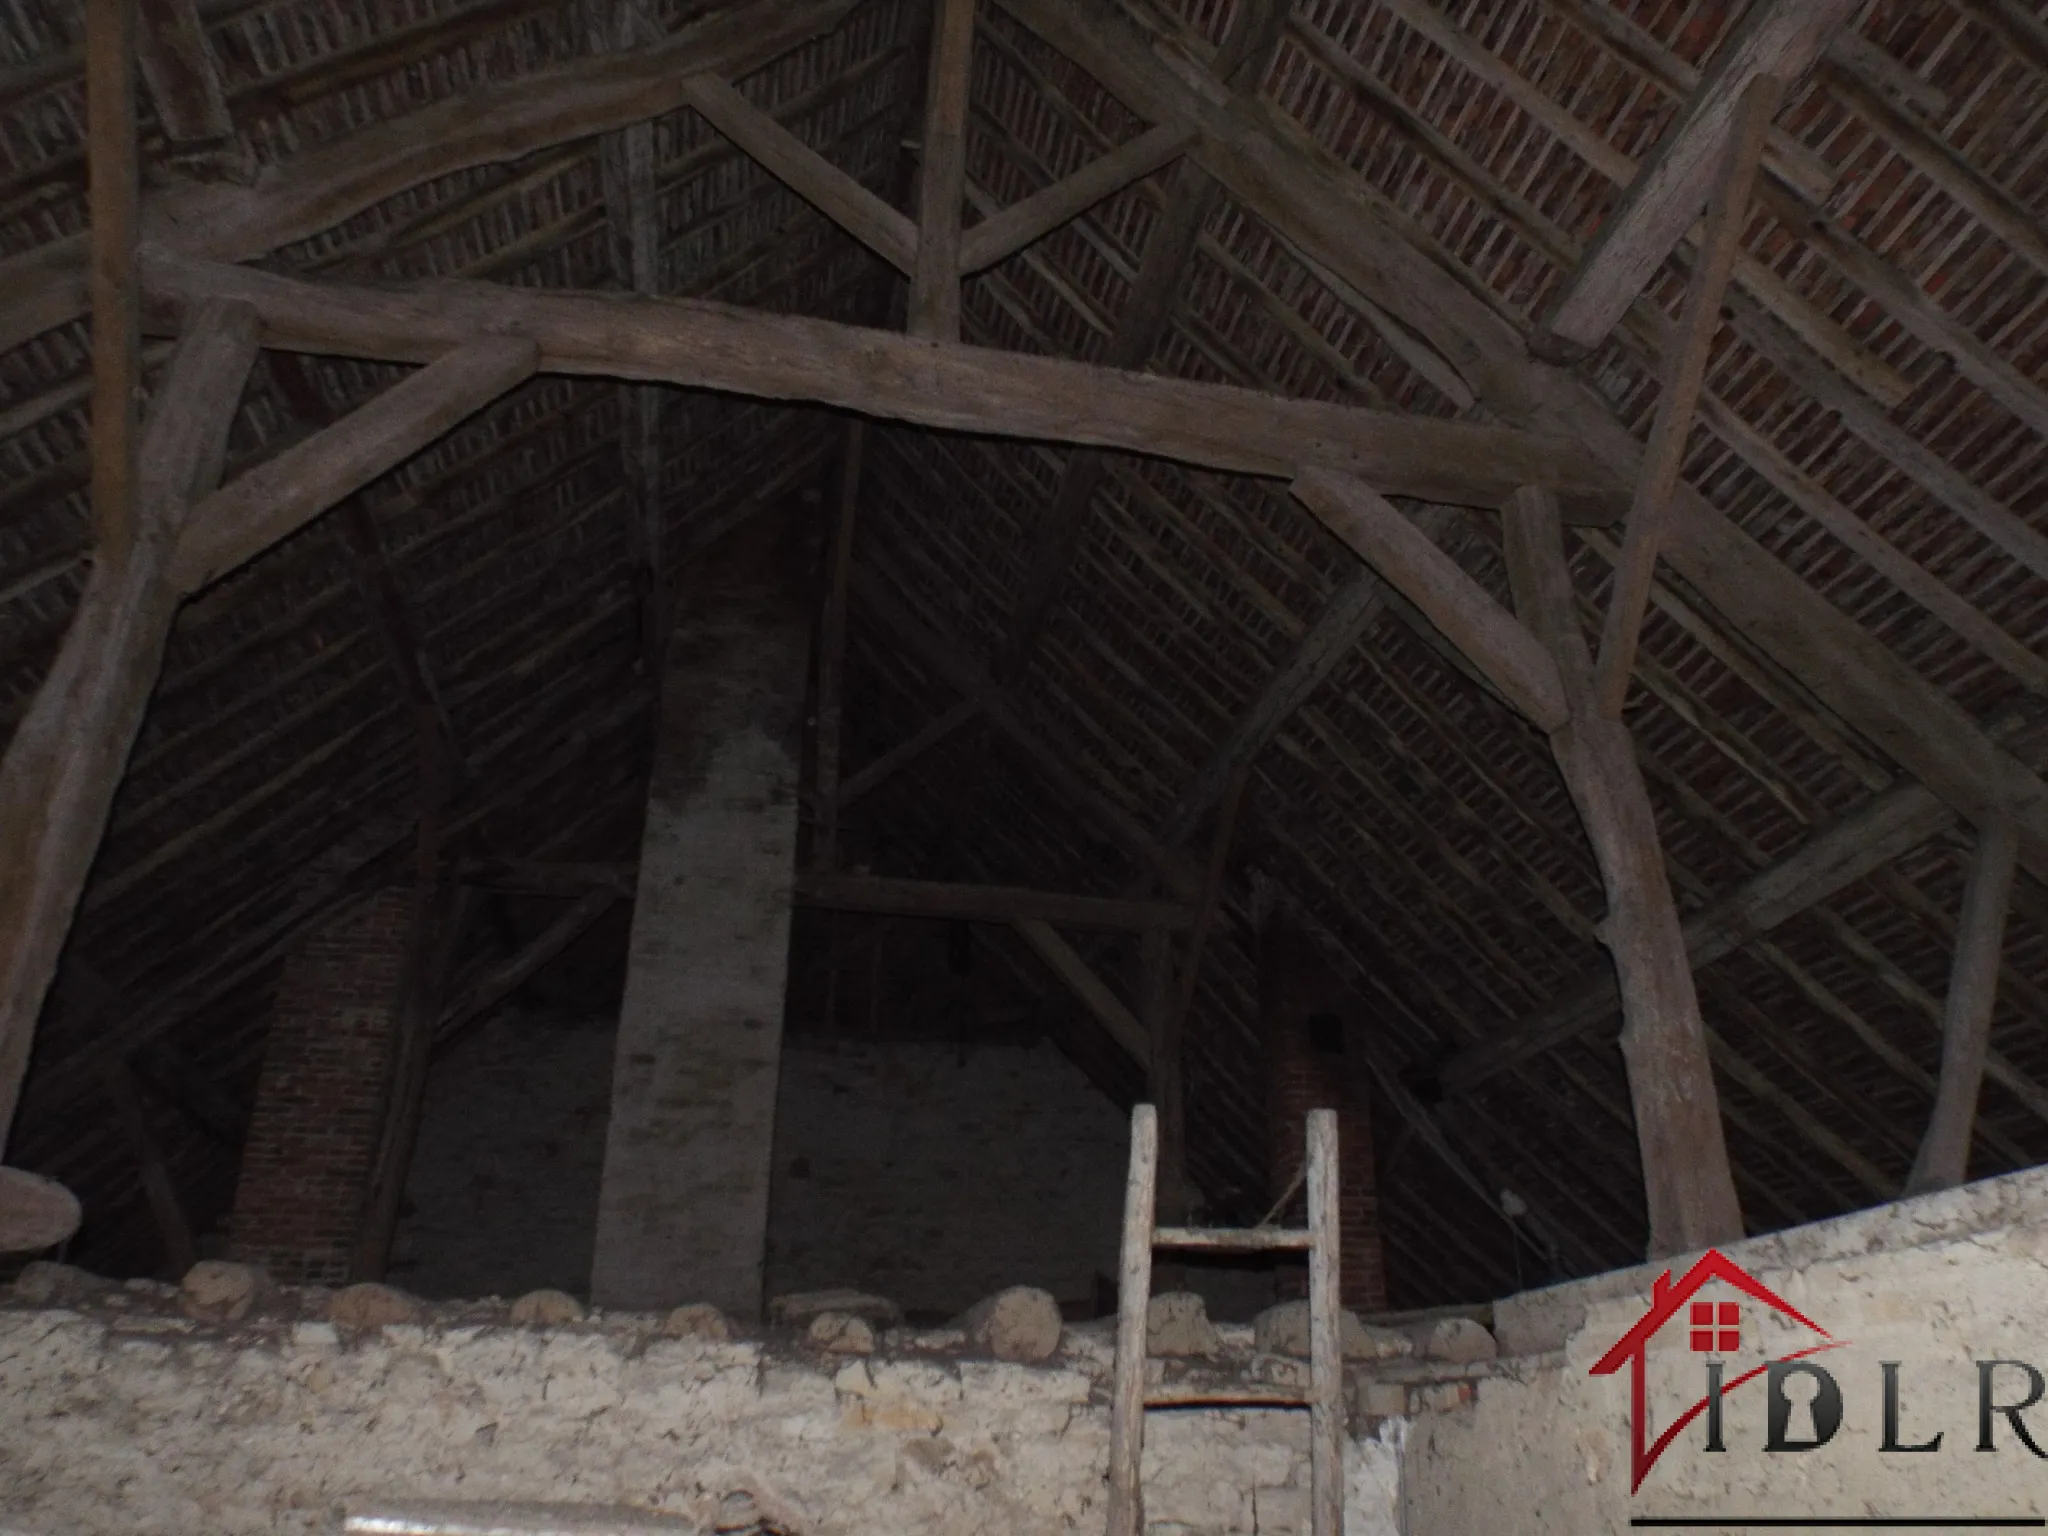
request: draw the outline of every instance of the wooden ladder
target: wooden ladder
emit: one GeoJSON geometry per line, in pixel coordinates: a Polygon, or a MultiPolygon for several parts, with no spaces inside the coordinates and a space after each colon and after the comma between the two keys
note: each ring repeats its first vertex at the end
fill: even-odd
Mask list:
{"type": "Polygon", "coordinates": [[[1158,1137],[1156,1107],[1141,1103],[1134,1108],[1119,1271],[1119,1305],[1112,1398],[1107,1536],[1139,1536],[1144,1522],[1140,1468],[1147,1407],[1195,1407],[1203,1404],[1306,1408],[1310,1414],[1311,1536],[1341,1536],[1343,1517],[1343,1433],[1337,1139],[1335,1111],[1315,1109],[1307,1117],[1306,1175],[1307,1227],[1296,1229],[1262,1226],[1236,1229],[1155,1226],[1158,1137]],[[1154,1253],[1158,1249],[1221,1252],[1306,1251],[1309,1256],[1310,1371],[1307,1395],[1238,1389],[1225,1394],[1146,1393],[1147,1323],[1154,1253]]]}

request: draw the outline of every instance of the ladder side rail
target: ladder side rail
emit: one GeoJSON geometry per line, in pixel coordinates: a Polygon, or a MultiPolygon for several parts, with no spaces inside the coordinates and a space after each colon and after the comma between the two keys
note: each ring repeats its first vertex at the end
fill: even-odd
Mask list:
{"type": "Polygon", "coordinates": [[[1337,1117],[1332,1109],[1314,1109],[1307,1119],[1307,1199],[1309,1228],[1314,1240],[1309,1252],[1311,1536],[1341,1536],[1343,1521],[1343,1429],[1339,1232],[1337,1117]]]}
{"type": "Polygon", "coordinates": [[[1139,1536],[1143,1522],[1141,1463],[1144,1430],[1147,1323],[1155,1223],[1158,1156],[1158,1126],[1155,1106],[1141,1103],[1133,1108],[1130,1161],[1126,1188],[1118,1283],[1119,1303],[1110,1435],[1107,1536],[1139,1536]]]}

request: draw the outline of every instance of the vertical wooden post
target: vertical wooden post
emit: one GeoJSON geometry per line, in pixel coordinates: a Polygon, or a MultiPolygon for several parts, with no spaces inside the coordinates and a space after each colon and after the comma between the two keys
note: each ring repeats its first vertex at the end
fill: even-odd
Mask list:
{"type": "Polygon", "coordinates": [[[1307,1117],[1306,1196],[1311,1245],[1309,1252],[1311,1536],[1342,1536],[1344,1415],[1341,1328],[1340,1224],[1337,1113],[1330,1108],[1312,1109],[1307,1117]]]}
{"type": "Polygon", "coordinates": [[[1504,510],[1505,553],[1517,611],[1554,661],[1571,713],[1550,735],[1552,749],[1592,845],[1610,906],[1599,931],[1613,958],[1624,1011],[1622,1047],[1640,1144],[1650,1226],[1649,1255],[1659,1257],[1737,1239],[1744,1235],[1698,1001],[1646,786],[1626,726],[1601,712],[1593,693],[1592,665],[1576,614],[1555,497],[1540,488],[1523,488],[1504,510]]]}
{"type": "Polygon", "coordinates": [[[173,1278],[182,1277],[198,1259],[196,1243],[160,1145],[148,1123],[146,1111],[127,1060],[111,1057],[103,1070],[103,1079],[112,1105],[133,1152],[152,1217],[158,1229],[167,1268],[173,1278]]]}
{"type": "Polygon", "coordinates": [[[136,0],[87,0],[86,45],[90,286],[93,383],[91,414],[91,484],[96,562],[110,563],[127,558],[135,538],[139,498],[137,413],[141,384],[137,246],[139,193],[135,88],[136,0]]]}
{"type": "Polygon", "coordinates": [[[816,816],[811,862],[816,869],[836,868],[841,746],[843,717],[844,653],[851,562],[864,453],[865,423],[857,420],[848,425],[841,468],[838,505],[830,547],[820,631],[817,682],[818,707],[814,764],[816,816]]]}
{"type": "Polygon", "coordinates": [[[409,948],[394,1020],[390,1067],[351,1274],[357,1281],[381,1279],[386,1269],[418,1131],[434,1037],[471,889],[446,880],[443,831],[455,767],[444,751],[430,708],[415,706],[420,765],[419,822],[415,843],[415,884],[409,948]]]}
{"type": "Polygon", "coordinates": [[[1968,1157],[1995,1003],[2003,936],[2018,851],[2017,827],[2010,817],[1999,815],[1979,827],[1957,931],[1944,1016],[1943,1054],[1935,1106],[1904,1190],[1908,1196],[1955,1187],[1967,1180],[1968,1157]]]}
{"type": "Polygon", "coordinates": [[[1137,1536],[1144,1525],[1141,1471],[1145,1405],[1145,1363],[1158,1164],[1158,1121],[1154,1105],[1134,1105],[1118,1278],[1118,1320],[1109,1450],[1107,1536],[1137,1536]]]}
{"type": "Polygon", "coordinates": [[[965,134],[973,41],[975,0],[935,0],[938,8],[931,46],[919,192],[919,237],[908,312],[908,329],[912,335],[947,341],[958,340],[960,316],[960,216],[965,174],[965,134]]]}

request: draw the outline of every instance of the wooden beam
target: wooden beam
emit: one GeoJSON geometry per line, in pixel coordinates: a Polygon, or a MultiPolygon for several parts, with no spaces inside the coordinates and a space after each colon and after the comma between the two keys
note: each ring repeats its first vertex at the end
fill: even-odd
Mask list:
{"type": "Polygon", "coordinates": [[[1030,920],[1087,928],[1140,931],[1150,928],[1188,930],[1196,918],[1191,908],[1170,901],[1136,900],[1001,886],[957,884],[854,873],[805,872],[796,879],[795,892],[799,904],[843,910],[965,921],[1007,924],[1030,920]]]}
{"type": "Polygon", "coordinates": [[[57,657],[0,761],[0,1146],[14,1115],[35,1024],[159,668],[178,596],[166,572],[190,501],[217,480],[243,383],[256,351],[256,315],[230,303],[195,308],[152,407],[141,455],[141,517],[136,539],[124,556],[96,561],[57,657]]]}
{"type": "Polygon", "coordinates": [[[965,174],[965,139],[974,36],[975,0],[933,0],[936,14],[931,36],[920,166],[917,240],[908,311],[908,329],[912,336],[945,341],[959,340],[961,219],[965,174]]]}
{"type": "Polygon", "coordinates": [[[1558,667],[1539,642],[1408,518],[1367,485],[1334,475],[1310,471],[1290,486],[1295,497],[1429,619],[1493,684],[1514,707],[1547,733],[1561,728],[1572,715],[1558,667]]]}
{"type": "Polygon", "coordinates": [[[86,7],[88,197],[93,394],[90,415],[93,532],[96,558],[106,563],[124,560],[137,536],[138,488],[137,403],[141,395],[139,308],[141,297],[138,266],[139,178],[134,87],[136,0],[88,0],[86,7]]]}
{"type": "MultiPolygon", "coordinates": [[[[1170,845],[1178,845],[1222,795],[1236,772],[1253,762],[1291,717],[1339,667],[1386,610],[1386,589],[1370,568],[1362,563],[1342,581],[1295,647],[1182,790],[1160,825],[1159,836],[1170,845]]],[[[1429,507],[1418,512],[1415,522],[1435,544],[1450,530],[1452,514],[1445,508],[1429,507]]]]}
{"type": "Polygon", "coordinates": [[[159,1235],[166,1268],[173,1279],[181,1277],[199,1258],[191,1224],[180,1200],[166,1158],[148,1119],[147,1112],[127,1062],[109,1057],[103,1071],[107,1094],[136,1162],[144,1196],[159,1235]]]}
{"type": "Polygon", "coordinates": [[[144,270],[150,294],[173,308],[211,296],[246,299],[264,316],[266,346],[323,353],[428,363],[479,337],[527,336],[540,348],[540,371],[675,384],[768,399],[811,402],[941,429],[1112,448],[1234,472],[1285,478],[1308,466],[1355,474],[1385,492],[1445,502],[1498,505],[1520,484],[1541,484],[1611,512],[1621,509],[1620,481],[1578,446],[1514,430],[1285,398],[1247,389],[1107,369],[1086,363],[929,341],[803,317],[776,315],[703,301],[517,288],[460,280],[368,289],[310,282],[144,248],[144,270]]]}
{"type": "Polygon", "coordinates": [[[1989,1042],[2005,928],[2018,849],[2017,832],[2010,821],[2001,819],[1980,827],[1964,894],[1944,1011],[1942,1061],[1935,1106],[1904,1189],[1907,1196],[1955,1187],[1968,1180],[1968,1159],[1989,1042]]]}
{"type": "Polygon", "coordinates": [[[713,73],[699,73],[684,81],[685,99],[725,137],[804,200],[906,276],[918,265],[919,232],[909,219],[817,153],[783,125],[745,100],[733,87],[713,73]]]}
{"type": "Polygon", "coordinates": [[[1624,1016],[1622,1046],[1642,1159],[1653,1258],[1739,1239],[1745,1231],[1726,1148],[1706,1035],[1646,787],[1625,726],[1598,711],[1591,660],[1578,626],[1556,502],[1538,490],[1518,494],[1504,514],[1506,556],[1516,607],[1553,660],[1571,707],[1569,718],[1550,730],[1552,749],[1595,852],[1609,904],[1599,932],[1615,963],[1624,1016]]]}
{"type": "Polygon", "coordinates": [[[1116,1043],[1141,1067],[1148,1067],[1153,1060],[1145,1026],[1076,951],[1045,920],[1021,917],[1011,924],[1026,943],[1072,991],[1116,1043]]]}
{"type": "Polygon", "coordinates": [[[1594,697],[1597,708],[1609,718],[1620,719],[1670,503],[1695,418],[1712,340],[1720,324],[1721,303],[1748,212],[1750,193],[1766,130],[1780,102],[1782,82],[1761,74],[1744,87],[1709,206],[1705,237],[1690,278],[1675,344],[1668,349],[1653,425],[1629,511],[1595,667],[1594,697]]]}
{"type": "Polygon", "coordinates": [[[875,559],[854,570],[854,594],[890,628],[921,665],[974,704],[991,726],[1007,738],[1066,802],[1136,860],[1156,872],[1173,894],[1191,899],[1200,889],[1199,874],[1184,857],[1157,841],[1136,817],[1097,788],[1075,765],[1079,755],[1056,735],[1027,721],[1005,692],[986,676],[958,646],[945,642],[916,619],[879,576],[883,563],[875,559]]]}
{"type": "MultiPolygon", "coordinates": [[[[1882,793],[1805,841],[1798,849],[1686,919],[1682,930],[1691,969],[1697,972],[1929,840],[1954,823],[1954,812],[1918,783],[1907,783],[1882,793]]],[[[1441,1069],[1440,1081],[1445,1094],[1465,1093],[1497,1074],[1595,1028],[1613,1015],[1621,1000],[1611,972],[1604,969],[1498,1035],[1453,1055],[1441,1069]]]]}
{"type": "Polygon", "coordinates": [[[139,63],[156,108],[158,120],[174,146],[222,146],[233,140],[235,133],[217,66],[194,0],[139,0],[142,24],[139,41],[139,63]]]}
{"type": "MultiPolygon", "coordinates": [[[[853,0],[753,0],[715,13],[673,34],[662,45],[591,58],[464,92],[338,138],[245,185],[226,182],[182,186],[147,199],[149,223],[191,254],[228,262],[249,260],[337,226],[404,191],[474,167],[514,162],[539,151],[652,120],[685,106],[684,84],[705,70],[740,79],[798,45],[835,28],[853,7],[853,0]]],[[[69,236],[0,262],[0,353],[85,312],[86,240],[69,236]]]]}
{"type": "Polygon", "coordinates": [[[256,556],[370,481],[409,458],[489,402],[533,375],[538,350],[523,338],[491,336],[458,347],[333,425],[241,476],[195,506],[172,566],[171,578],[181,592],[197,591],[256,556]]]}
{"type": "Polygon", "coordinates": [[[637,866],[630,861],[583,861],[472,857],[461,860],[457,868],[458,878],[467,885],[509,894],[581,898],[603,890],[618,899],[631,900],[636,896],[637,866]]]}
{"type": "Polygon", "coordinates": [[[827,870],[836,867],[840,781],[845,641],[853,547],[866,434],[865,422],[855,421],[847,427],[839,480],[839,495],[828,554],[825,588],[820,619],[815,695],[817,701],[814,752],[815,819],[810,858],[814,867],[827,870]]]}
{"type": "Polygon", "coordinates": [[[1128,186],[1174,162],[1199,136],[1190,126],[1175,122],[1158,125],[1100,156],[1071,175],[1037,191],[966,230],[962,238],[959,274],[963,278],[1003,261],[1128,186]]]}
{"type": "Polygon", "coordinates": [[[1178,1224],[1188,1219],[1185,1155],[1185,1075],[1179,1042],[1173,1038],[1174,1004],[1173,934],[1165,930],[1151,929],[1140,934],[1133,979],[1134,1011],[1141,1025],[1148,1048],[1142,1062],[1147,1070],[1147,1095],[1158,1110],[1162,1127],[1162,1164],[1168,1162],[1163,1150],[1171,1141],[1177,1153],[1156,1197],[1163,1221],[1178,1224]],[[1177,1140],[1165,1130],[1170,1121],[1177,1127],[1177,1140]]]}
{"type": "Polygon", "coordinates": [[[465,984],[444,1006],[434,1038],[437,1050],[445,1047],[567,948],[611,908],[619,898],[609,888],[590,891],[577,899],[517,954],[497,964],[465,984]]]}
{"type": "Polygon", "coordinates": [[[1541,334],[1571,347],[1589,349],[1601,343],[1697,218],[1738,127],[1742,102],[1751,82],[1764,75],[1787,83],[1803,75],[1858,6],[1859,0],[1767,0],[1752,9],[1739,28],[1722,46],[1691,100],[1631,184],[1620,206],[1605,222],[1544,323],[1541,334]]]}
{"type": "Polygon", "coordinates": [[[905,740],[864,766],[861,770],[841,783],[836,798],[842,811],[980,714],[980,704],[974,699],[965,699],[954,705],[905,740]]]}

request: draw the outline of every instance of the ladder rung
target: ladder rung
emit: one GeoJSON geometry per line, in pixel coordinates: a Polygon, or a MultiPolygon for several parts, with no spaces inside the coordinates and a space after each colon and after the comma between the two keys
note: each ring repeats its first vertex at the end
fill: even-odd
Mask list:
{"type": "Polygon", "coordinates": [[[1184,1250],[1201,1249],[1224,1252],[1250,1252],[1284,1250],[1309,1250],[1313,1245],[1313,1234],[1306,1229],[1262,1227],[1245,1229],[1173,1227],[1157,1227],[1153,1234],[1153,1247],[1184,1250]]]}
{"type": "Polygon", "coordinates": [[[1311,1402],[1302,1389],[1240,1384],[1189,1384],[1169,1385],[1148,1393],[1144,1402],[1147,1408],[1206,1406],[1226,1407],[1307,1408],[1311,1402]]]}

